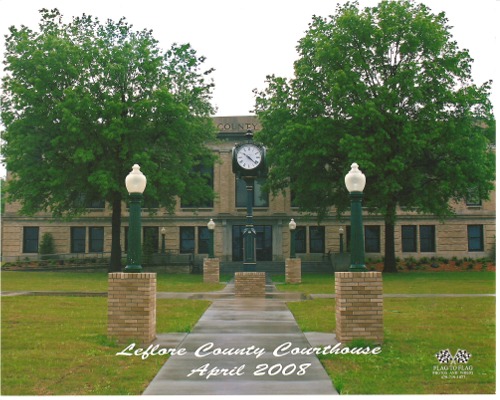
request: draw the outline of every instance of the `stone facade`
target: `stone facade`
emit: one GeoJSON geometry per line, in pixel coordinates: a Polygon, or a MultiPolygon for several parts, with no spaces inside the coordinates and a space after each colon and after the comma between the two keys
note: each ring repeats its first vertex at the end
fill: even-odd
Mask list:
{"type": "Polygon", "coordinates": [[[294,284],[301,283],[301,258],[287,258],[285,262],[285,279],[286,283],[294,284]]]}
{"type": "Polygon", "coordinates": [[[155,273],[110,273],[108,276],[108,335],[109,337],[118,339],[119,343],[130,343],[134,342],[144,345],[150,344],[156,337],[156,286],[157,282],[155,273]]]}
{"type": "Polygon", "coordinates": [[[252,297],[265,298],[265,288],[266,276],[265,272],[235,272],[235,297],[252,297]]]}
{"type": "Polygon", "coordinates": [[[220,283],[220,262],[218,258],[205,258],[203,262],[203,281],[206,283],[220,283]]]}
{"type": "Polygon", "coordinates": [[[383,332],[383,293],[382,274],[379,272],[336,272],[335,277],[336,307],[336,337],[338,341],[345,344],[355,339],[363,339],[373,341],[377,343],[382,343],[384,335],[383,332]]]}
{"type": "MultiPolygon", "coordinates": [[[[154,233],[155,240],[154,247],[159,250],[162,243],[161,229],[165,227],[165,246],[168,253],[192,252],[201,261],[208,253],[203,243],[207,223],[212,217],[216,224],[214,235],[215,255],[222,261],[241,261],[242,243],[238,229],[246,223],[246,208],[237,201],[238,191],[237,182],[231,168],[231,150],[235,143],[243,141],[247,129],[260,130],[260,125],[255,116],[240,117],[214,117],[214,122],[219,131],[219,143],[208,145],[220,159],[213,167],[213,186],[217,195],[212,205],[197,208],[185,207],[179,198],[173,215],[160,208],[154,215],[143,210],[142,223],[144,229],[154,233]],[[192,230],[188,250],[182,240],[186,229],[192,230]]],[[[400,258],[443,257],[460,257],[480,258],[490,255],[495,243],[495,192],[491,192],[491,199],[478,204],[452,204],[457,215],[442,222],[432,215],[419,214],[399,209],[395,234],[396,256],[400,258]],[[402,226],[413,226],[415,230],[415,247],[410,251],[403,249],[402,226]],[[431,250],[421,247],[422,238],[421,227],[434,226],[434,246],[431,250]],[[469,227],[475,227],[480,233],[480,247],[470,246],[469,227]]],[[[346,232],[349,225],[349,213],[343,214],[339,220],[334,209],[322,222],[319,240],[316,217],[301,213],[292,205],[290,193],[286,191],[284,195],[270,196],[254,206],[254,222],[258,229],[257,261],[283,261],[290,252],[290,235],[288,224],[292,217],[297,223],[297,231],[303,230],[303,247],[297,250],[297,257],[309,260],[322,259],[327,253],[338,253],[340,249],[339,227],[343,227],[346,232]]],[[[111,208],[106,204],[89,210],[87,215],[68,221],[54,221],[49,214],[41,213],[30,217],[18,216],[19,204],[7,204],[2,219],[2,255],[4,262],[36,256],[36,251],[26,248],[26,228],[37,228],[39,243],[45,231],[53,234],[57,253],[69,254],[74,252],[72,234],[75,228],[85,228],[84,253],[93,253],[93,230],[102,229],[101,252],[111,252],[111,208]]],[[[376,235],[374,245],[366,251],[366,258],[380,259],[384,254],[384,221],[381,216],[365,213],[363,217],[365,228],[371,229],[371,233],[376,235]]],[[[123,250],[125,247],[125,234],[128,223],[128,212],[125,203],[123,207],[121,238],[123,250]]],[[[344,249],[347,250],[346,241],[348,234],[344,234],[344,249]]]]}

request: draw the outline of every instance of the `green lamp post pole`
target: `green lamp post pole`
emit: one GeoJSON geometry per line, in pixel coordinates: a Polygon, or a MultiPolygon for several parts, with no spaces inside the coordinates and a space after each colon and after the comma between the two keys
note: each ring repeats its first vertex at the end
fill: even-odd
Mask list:
{"type": "Polygon", "coordinates": [[[253,196],[254,178],[252,177],[244,177],[247,191],[247,209],[246,224],[245,228],[243,232],[244,244],[244,272],[255,272],[256,268],[255,245],[256,233],[253,222],[253,204],[254,194],[253,196]]]}
{"type": "Polygon", "coordinates": [[[344,229],[341,227],[339,228],[340,246],[340,254],[343,254],[343,248],[344,250],[343,241],[344,229]]]}
{"type": "Polygon", "coordinates": [[[296,223],[293,218],[292,218],[289,224],[290,234],[290,258],[296,258],[296,252],[295,239],[296,227],[296,223]]]}
{"type": "Polygon", "coordinates": [[[210,220],[207,225],[207,226],[209,233],[209,253],[208,258],[214,258],[214,234],[215,224],[212,218],[210,220]]]}
{"type": "Polygon", "coordinates": [[[350,193],[351,207],[351,263],[349,271],[354,272],[363,272],[368,270],[365,265],[364,242],[362,212],[362,204],[363,192],[366,182],[366,176],[357,168],[359,167],[357,163],[352,163],[350,172],[345,177],[345,183],[347,188],[350,193]]]}
{"type": "Polygon", "coordinates": [[[161,253],[164,254],[165,254],[166,250],[165,239],[166,233],[166,229],[167,228],[163,227],[161,229],[162,242],[161,249],[161,253]]]}
{"type": "Polygon", "coordinates": [[[140,166],[135,164],[125,181],[127,189],[129,193],[129,217],[128,240],[127,264],[124,271],[130,273],[138,273],[142,272],[141,259],[142,254],[141,243],[141,204],[147,181],[146,178],[140,170],[140,166]]]}

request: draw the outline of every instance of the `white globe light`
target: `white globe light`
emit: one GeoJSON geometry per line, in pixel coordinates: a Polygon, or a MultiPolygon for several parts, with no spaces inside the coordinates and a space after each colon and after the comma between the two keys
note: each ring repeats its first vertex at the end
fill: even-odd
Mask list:
{"type": "Polygon", "coordinates": [[[129,193],[129,194],[136,193],[142,194],[146,188],[147,180],[144,174],[140,171],[140,167],[138,164],[134,164],[131,172],[127,176],[125,180],[126,187],[129,193]]]}
{"type": "Polygon", "coordinates": [[[345,182],[347,189],[350,193],[355,192],[363,192],[366,182],[366,178],[364,174],[358,169],[359,167],[357,163],[353,163],[349,172],[345,177],[345,182]]]}
{"type": "Polygon", "coordinates": [[[210,218],[210,220],[207,224],[208,229],[210,230],[214,230],[215,228],[215,223],[212,218],[211,220],[210,218]]]}
{"type": "Polygon", "coordinates": [[[296,223],[293,218],[292,218],[289,224],[289,229],[291,230],[295,230],[296,228],[296,223]]]}

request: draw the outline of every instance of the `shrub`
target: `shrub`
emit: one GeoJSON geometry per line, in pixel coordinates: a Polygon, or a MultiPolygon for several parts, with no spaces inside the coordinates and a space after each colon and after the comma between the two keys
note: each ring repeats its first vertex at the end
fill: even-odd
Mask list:
{"type": "Polygon", "coordinates": [[[51,233],[44,233],[42,237],[41,244],[40,242],[39,252],[42,256],[42,260],[47,260],[52,258],[53,257],[49,256],[55,254],[55,248],[54,241],[53,237],[51,233]]]}

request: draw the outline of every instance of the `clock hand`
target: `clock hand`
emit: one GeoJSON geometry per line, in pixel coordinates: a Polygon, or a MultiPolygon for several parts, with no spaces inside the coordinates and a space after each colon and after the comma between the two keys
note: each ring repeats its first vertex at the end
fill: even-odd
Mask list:
{"type": "Polygon", "coordinates": [[[251,161],[251,162],[255,164],[256,162],[247,154],[244,155],[251,161]]]}

